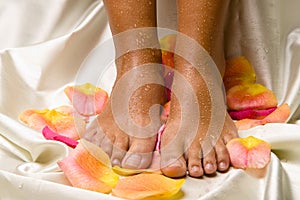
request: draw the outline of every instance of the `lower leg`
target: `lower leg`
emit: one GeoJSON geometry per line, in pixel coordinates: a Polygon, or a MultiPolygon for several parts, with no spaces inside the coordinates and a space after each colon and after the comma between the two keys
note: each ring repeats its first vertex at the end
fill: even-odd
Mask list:
{"type": "MultiPolygon", "coordinates": [[[[112,98],[116,104],[122,104],[127,97],[122,97],[123,92],[127,91],[136,86],[135,83],[144,78],[148,80],[153,80],[153,84],[142,85],[130,94],[130,98],[129,103],[126,107],[129,113],[130,119],[122,119],[130,121],[140,127],[144,127],[150,123],[149,110],[153,104],[162,104],[164,100],[164,88],[154,83],[162,78],[159,70],[154,63],[161,63],[161,55],[160,50],[154,48],[159,47],[155,28],[156,24],[156,12],[155,0],[144,0],[136,1],[122,0],[118,1],[106,0],[104,2],[114,40],[116,51],[117,78],[112,91],[112,95],[106,109],[97,117],[97,121],[94,124],[88,131],[85,137],[100,146],[111,158],[113,165],[120,165],[126,168],[146,168],[151,164],[152,156],[152,152],[154,148],[156,139],[154,133],[149,133],[149,137],[146,136],[142,137],[129,127],[120,127],[120,123],[117,122],[114,117],[122,118],[123,113],[119,112],[113,106],[112,98]],[[153,65],[153,70],[142,73],[137,69],[141,68],[146,64],[153,65]],[[132,76],[128,79],[122,79],[128,72],[132,76]],[[142,42],[137,42],[135,36],[141,37],[142,42]],[[112,97],[121,95],[121,99],[112,97]],[[122,88],[122,91],[116,88],[122,88]]],[[[159,110],[156,110],[154,114],[159,120],[159,110]]]]}
{"type": "MultiPolygon", "coordinates": [[[[220,124],[223,128],[220,134],[214,134],[219,136],[217,140],[210,140],[211,136],[206,134],[210,123],[223,123],[218,121],[210,122],[212,114],[211,111],[212,103],[210,99],[210,92],[206,84],[205,80],[215,81],[215,74],[200,74],[196,65],[207,65],[204,60],[207,60],[205,53],[201,54],[193,49],[193,45],[187,47],[188,42],[183,39],[186,36],[190,37],[189,41],[194,41],[202,46],[212,58],[218,67],[221,75],[224,69],[225,60],[223,50],[223,36],[222,31],[223,25],[222,16],[225,12],[227,4],[219,0],[193,0],[189,1],[183,0],[178,0],[178,24],[179,36],[177,37],[176,52],[183,52],[184,56],[175,55],[175,69],[191,86],[198,102],[193,105],[189,101],[191,94],[187,91],[182,91],[180,95],[188,97],[178,100],[172,93],[170,113],[162,140],[162,161],[163,173],[168,176],[176,177],[185,175],[187,170],[191,176],[198,177],[204,174],[210,174],[216,172],[216,170],[225,171],[229,168],[229,156],[225,144],[231,139],[237,136],[237,132],[233,123],[225,109],[218,111],[224,113],[225,119],[224,125],[220,124]],[[190,112],[182,109],[190,109],[191,112],[196,107],[200,110],[200,114],[197,119],[193,119],[189,120],[188,124],[181,124],[182,120],[182,113],[190,112]],[[194,135],[188,132],[177,132],[180,126],[191,127],[199,127],[194,135]],[[209,152],[205,154],[206,149],[204,149],[203,143],[205,139],[209,139],[211,147],[209,152]],[[182,152],[178,152],[170,153],[172,148],[178,148],[179,145],[182,152]],[[189,59],[185,59],[184,55],[188,55],[189,59]],[[169,151],[164,151],[163,147],[169,151]],[[178,139],[174,141],[175,136],[178,139]],[[190,58],[195,59],[191,61],[190,58]],[[184,34],[185,36],[179,35],[184,34]]],[[[172,90],[176,90],[182,84],[175,74],[172,90]]],[[[217,89],[221,90],[221,85],[217,89]]],[[[206,67],[213,67],[215,66],[204,66],[206,67]]]]}

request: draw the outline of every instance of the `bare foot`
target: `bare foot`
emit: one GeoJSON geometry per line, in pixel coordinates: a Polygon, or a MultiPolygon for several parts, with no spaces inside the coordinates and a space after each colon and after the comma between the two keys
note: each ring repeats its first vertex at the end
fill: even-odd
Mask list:
{"type": "Polygon", "coordinates": [[[170,113],[167,121],[165,130],[162,136],[161,151],[161,165],[163,173],[167,176],[172,177],[178,177],[185,176],[187,172],[191,177],[200,177],[206,174],[213,174],[217,171],[223,172],[229,169],[230,164],[229,155],[226,148],[226,143],[233,138],[237,137],[237,131],[235,126],[228,114],[225,106],[217,111],[222,115],[223,112],[223,120],[212,121],[212,115],[211,110],[212,106],[208,90],[200,73],[187,62],[182,59],[177,59],[177,64],[181,66],[178,71],[191,85],[194,91],[196,102],[190,102],[193,98],[192,94],[187,89],[181,88],[183,84],[175,74],[172,91],[181,91],[179,97],[176,92],[172,93],[170,113]],[[210,125],[215,126],[220,124],[220,131],[213,129],[214,132],[208,131],[210,125]],[[188,116],[193,113],[198,108],[201,114],[197,116],[188,116]],[[188,120],[184,120],[187,116],[188,120]]]}
{"type": "Polygon", "coordinates": [[[84,137],[88,140],[99,146],[111,157],[111,161],[113,165],[118,165],[124,168],[138,169],[147,168],[151,165],[152,155],[155,146],[157,130],[160,126],[160,108],[153,109],[150,118],[149,113],[150,107],[157,103],[161,105],[165,102],[164,87],[154,83],[162,82],[162,77],[158,67],[154,67],[150,72],[149,69],[143,70],[135,70],[142,69],[144,64],[155,63],[161,63],[161,57],[160,50],[145,49],[126,54],[117,60],[118,72],[117,78],[108,104],[103,113],[100,114],[88,130],[84,137]],[[150,129],[152,131],[145,133],[141,132],[139,128],[144,128],[151,123],[154,123],[150,129]],[[140,80],[146,79],[153,84],[137,85],[141,83],[140,80]],[[134,88],[139,88],[127,97],[127,93],[134,88]],[[119,109],[120,106],[125,109],[125,113],[119,109]],[[126,98],[129,98],[129,104],[126,104],[126,98]],[[126,114],[130,115],[131,119],[126,118],[126,114]],[[130,76],[125,76],[128,71],[130,76]],[[131,125],[135,124],[138,128],[131,125]],[[123,77],[130,77],[129,79],[123,77]]]}

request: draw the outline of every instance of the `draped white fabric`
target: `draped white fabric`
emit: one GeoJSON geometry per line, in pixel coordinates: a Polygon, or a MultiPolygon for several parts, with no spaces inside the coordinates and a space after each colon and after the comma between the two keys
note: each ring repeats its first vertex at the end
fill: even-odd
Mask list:
{"type": "MultiPolygon", "coordinates": [[[[62,143],[45,140],[41,134],[21,124],[17,116],[23,111],[31,108],[38,109],[49,108],[69,104],[63,90],[66,85],[89,81],[109,91],[115,76],[112,59],[114,54],[102,48],[91,51],[98,45],[111,48],[111,36],[102,1],[90,0],[55,0],[47,1],[25,0],[0,0],[0,189],[0,199],[41,199],[45,200],[60,199],[115,199],[111,196],[72,187],[55,163],[68,155],[70,149],[62,143]],[[88,69],[104,64],[108,66],[105,71],[95,69],[95,74],[88,69]]],[[[289,124],[269,124],[240,132],[240,136],[254,135],[267,141],[272,145],[272,160],[264,175],[259,177],[243,170],[231,169],[226,173],[219,173],[213,177],[206,177],[199,179],[187,178],[181,192],[176,199],[298,199],[300,195],[300,126],[296,124],[300,117],[300,21],[300,0],[231,0],[226,33],[227,41],[226,52],[227,56],[236,56],[240,54],[247,56],[254,65],[258,76],[258,81],[264,84],[275,92],[280,103],[288,102],[292,111],[289,124]]],[[[160,0],[158,8],[161,27],[176,28],[176,17],[174,0],[160,0]]]]}

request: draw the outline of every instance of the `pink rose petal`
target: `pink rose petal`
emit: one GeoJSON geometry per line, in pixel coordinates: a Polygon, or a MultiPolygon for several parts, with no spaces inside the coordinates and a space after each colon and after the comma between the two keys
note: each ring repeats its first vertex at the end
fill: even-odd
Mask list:
{"type": "Polygon", "coordinates": [[[53,140],[62,142],[71,147],[74,148],[78,145],[78,141],[75,140],[68,137],[64,136],[52,131],[48,126],[46,126],[42,129],[42,133],[45,138],[49,140],[53,140]]]}

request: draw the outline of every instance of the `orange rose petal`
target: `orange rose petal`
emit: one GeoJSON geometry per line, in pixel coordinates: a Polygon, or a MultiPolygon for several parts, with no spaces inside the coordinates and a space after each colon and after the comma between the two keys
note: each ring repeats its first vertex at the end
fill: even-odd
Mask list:
{"type": "Polygon", "coordinates": [[[175,52],[173,51],[175,51],[176,41],[176,35],[174,34],[170,34],[168,35],[167,35],[160,39],[160,46],[163,51],[175,52]]]}
{"type": "Polygon", "coordinates": [[[255,83],[256,79],[256,75],[254,70],[252,66],[247,59],[243,56],[235,58],[226,60],[226,66],[224,75],[223,79],[226,90],[226,91],[236,85],[247,84],[251,84],[255,83]]]}
{"type": "Polygon", "coordinates": [[[136,199],[134,200],[149,198],[158,199],[170,197],[178,193],[180,189],[184,182],[184,179],[172,179],[159,174],[140,174],[134,176],[126,177],[120,180],[117,185],[112,191],[112,195],[122,198],[129,199],[136,199]]]}
{"type": "Polygon", "coordinates": [[[243,120],[239,120],[235,122],[236,128],[239,130],[246,130],[252,128],[256,126],[263,125],[263,122],[261,120],[251,119],[241,119],[243,120]]]}
{"type": "MultiPolygon", "coordinates": [[[[169,67],[174,68],[175,64],[174,63],[174,53],[169,52],[165,51],[162,51],[162,64],[165,66],[169,67]]],[[[169,70],[165,70],[164,72],[164,76],[168,76],[166,75],[171,71],[169,70]]]]}
{"type": "Polygon", "coordinates": [[[169,101],[163,106],[163,110],[161,114],[161,119],[163,122],[167,122],[166,121],[169,115],[170,111],[170,101],[169,101]]]}
{"type": "Polygon", "coordinates": [[[29,127],[35,130],[40,131],[47,125],[47,121],[46,120],[43,116],[44,115],[42,114],[48,111],[48,109],[46,110],[45,108],[44,112],[43,111],[33,110],[27,110],[23,112],[19,115],[19,120],[29,127]]]}
{"type": "Polygon", "coordinates": [[[105,193],[107,194],[111,192],[112,188],[109,186],[100,181],[96,178],[91,176],[88,171],[86,171],[78,165],[78,164],[74,158],[69,156],[70,157],[67,157],[63,160],[58,162],[59,167],[60,167],[71,184],[71,185],[75,187],[84,189],[98,192],[105,193]]]}
{"type": "Polygon", "coordinates": [[[286,103],[280,106],[275,110],[264,118],[259,120],[257,119],[245,119],[236,121],[235,124],[238,130],[246,130],[259,125],[264,125],[268,123],[285,123],[288,118],[290,114],[290,107],[286,103]]]}
{"type": "Polygon", "coordinates": [[[290,108],[288,104],[286,103],[285,103],[280,106],[274,111],[263,119],[262,120],[264,124],[269,123],[284,123],[289,118],[290,114],[290,108]]]}
{"type": "Polygon", "coordinates": [[[243,169],[261,169],[265,167],[270,161],[271,151],[271,145],[266,142],[262,140],[256,138],[252,136],[250,136],[246,138],[237,138],[233,139],[227,143],[226,147],[227,147],[229,153],[232,166],[236,168],[243,169]]]}
{"type": "Polygon", "coordinates": [[[64,106],[60,106],[54,109],[56,111],[61,113],[65,115],[68,115],[73,116],[74,114],[74,110],[72,106],[66,105],[62,105],[64,106]]]}
{"type": "Polygon", "coordinates": [[[72,103],[74,107],[77,111],[80,114],[84,116],[90,116],[95,115],[101,113],[104,108],[105,107],[108,100],[108,93],[100,88],[88,83],[85,84],[77,86],[70,86],[66,87],[64,91],[67,96],[72,103]]]}
{"type": "Polygon", "coordinates": [[[97,146],[82,139],[75,149],[70,154],[70,155],[61,161],[58,162],[58,164],[63,171],[70,182],[74,187],[78,187],[84,189],[106,193],[110,193],[111,189],[115,187],[119,179],[118,175],[114,173],[111,167],[108,156],[97,146]]]}
{"type": "Polygon", "coordinates": [[[244,85],[237,85],[228,90],[226,98],[227,102],[228,109],[231,110],[236,110],[257,109],[266,109],[274,107],[276,107],[278,103],[276,97],[273,92],[262,85],[260,84],[246,84],[244,85]]]}
{"type": "Polygon", "coordinates": [[[118,166],[114,166],[113,168],[112,166],[113,171],[118,174],[122,176],[128,176],[135,175],[143,173],[156,173],[157,171],[157,170],[149,168],[150,169],[132,169],[122,168],[118,166]]]}
{"type": "Polygon", "coordinates": [[[61,112],[62,107],[59,107],[56,111],[56,109],[49,110],[51,109],[35,110],[33,109],[22,112],[19,116],[20,121],[22,121],[25,125],[29,126],[29,127],[41,132],[44,127],[47,126],[53,131],[58,133],[64,136],[71,138],[75,140],[79,139],[79,136],[85,132],[86,125],[85,121],[79,118],[74,117],[67,108],[61,112]]]}
{"type": "MultiPolygon", "coordinates": [[[[169,67],[174,68],[174,54],[176,42],[176,35],[172,34],[168,35],[167,35],[160,39],[160,46],[162,50],[162,64],[165,66],[169,67]]],[[[164,73],[164,77],[166,77],[169,72],[170,74],[170,69],[166,68],[165,67],[164,73]]]]}
{"type": "Polygon", "coordinates": [[[58,112],[60,112],[66,115],[70,115],[75,117],[76,118],[80,118],[84,120],[86,122],[90,121],[89,120],[89,117],[87,116],[80,115],[72,106],[62,105],[64,106],[60,106],[54,109],[58,112]]]}

